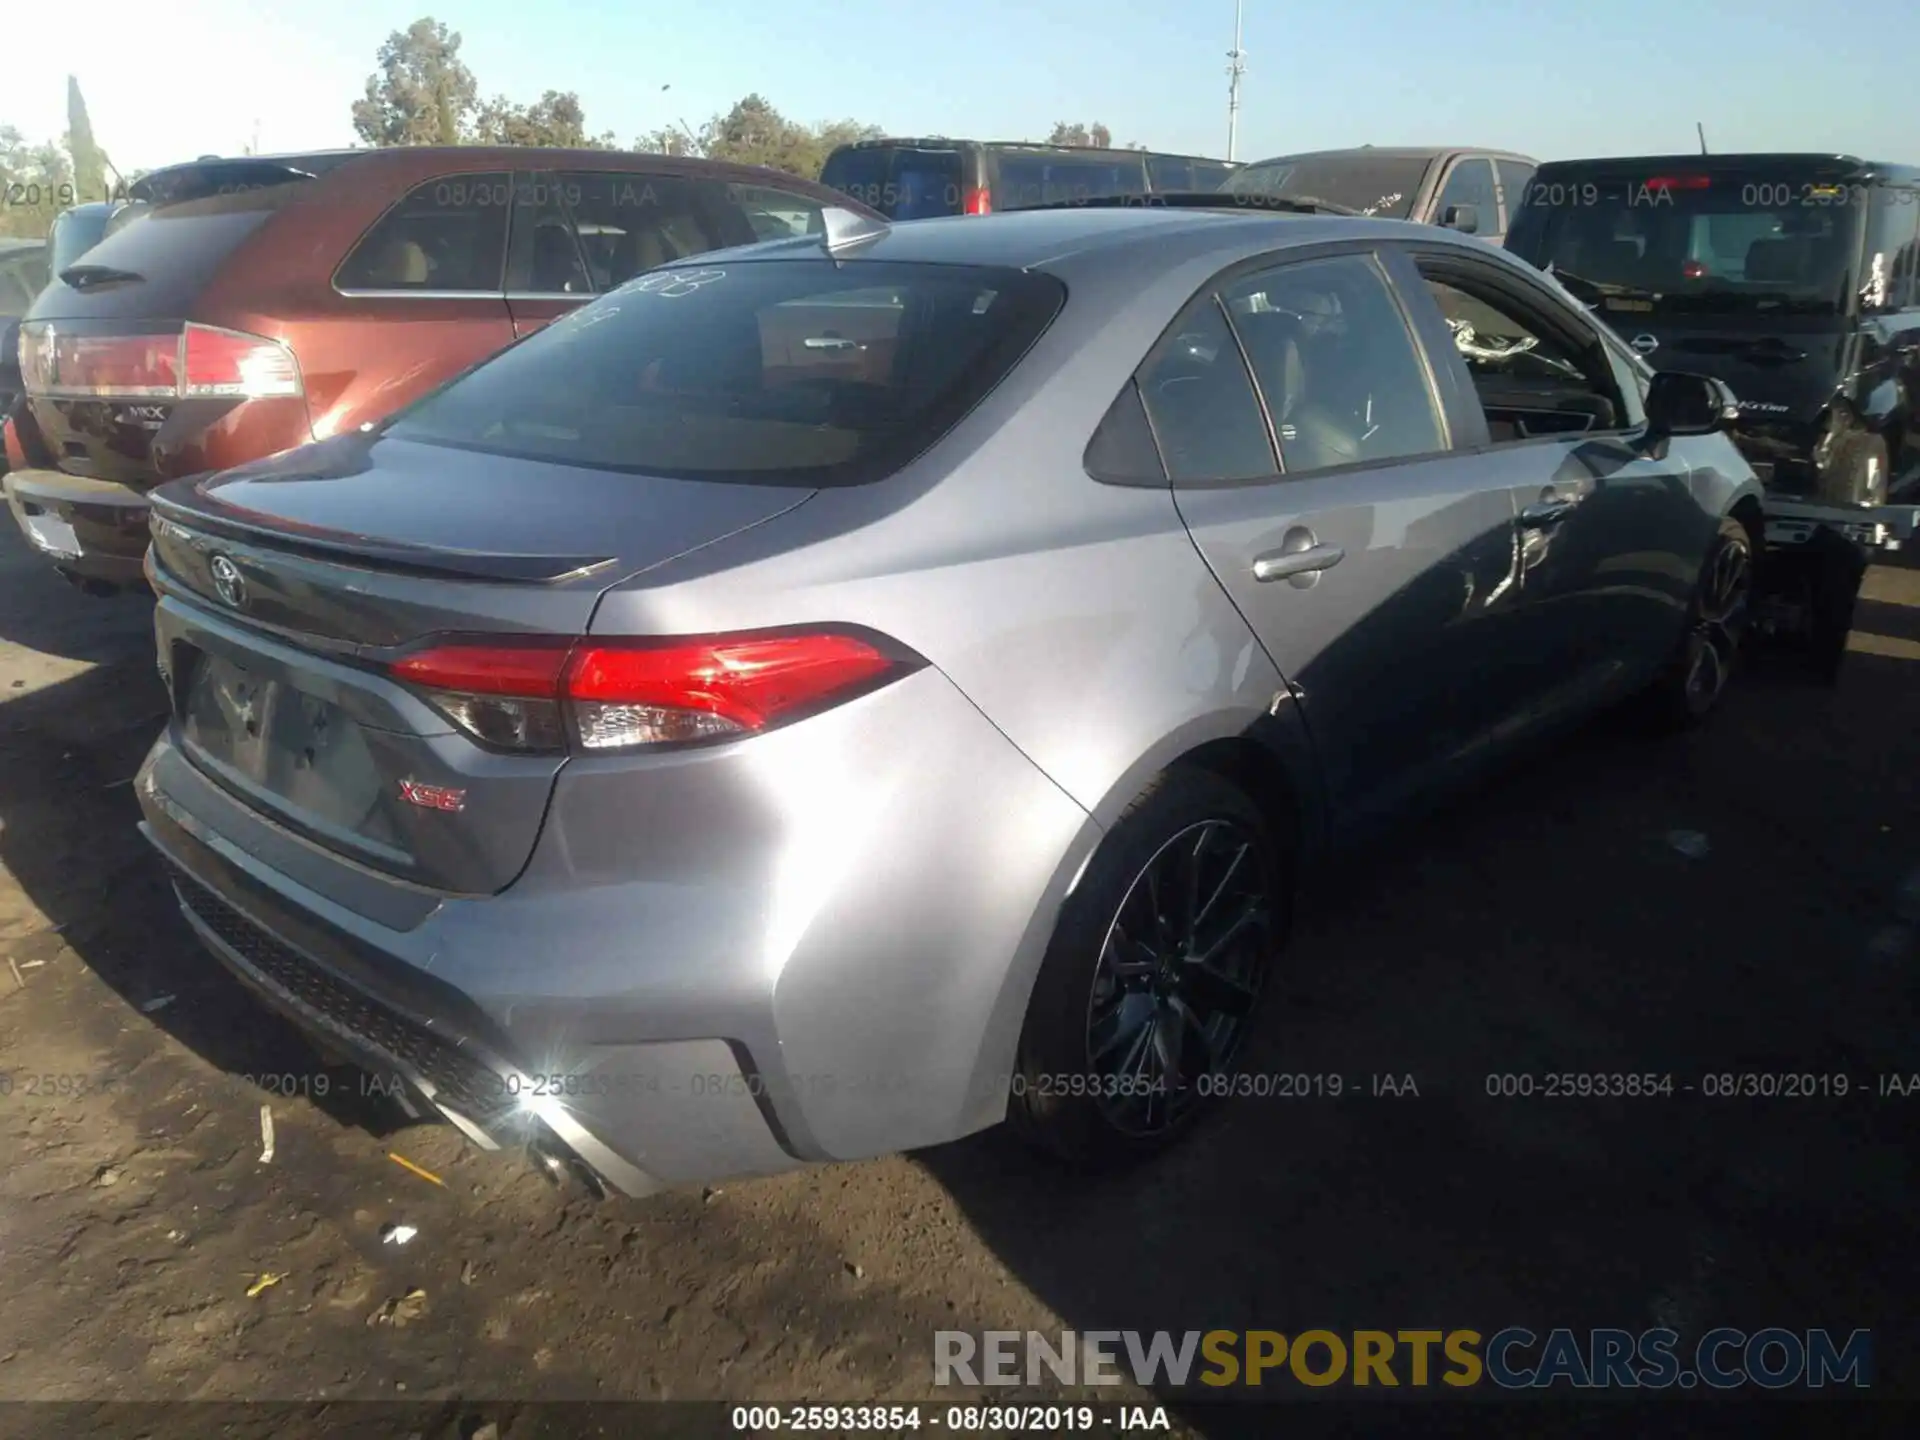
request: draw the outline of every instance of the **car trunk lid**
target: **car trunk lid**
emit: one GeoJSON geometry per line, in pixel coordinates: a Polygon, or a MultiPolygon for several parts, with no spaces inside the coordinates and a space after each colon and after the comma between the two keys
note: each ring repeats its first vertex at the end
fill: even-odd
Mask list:
{"type": "Polygon", "coordinates": [[[257,810],[314,842],[369,867],[446,893],[494,893],[512,882],[532,851],[565,749],[532,753],[483,742],[450,719],[442,699],[394,677],[392,665],[431,642],[478,633],[566,646],[586,631],[601,593],[623,578],[768,520],[802,503],[814,492],[790,486],[710,485],[465,453],[401,440],[356,434],[223,475],[166,486],[156,492],[151,563],[163,598],[156,625],[173,704],[173,734],[193,763],[257,810]]]}

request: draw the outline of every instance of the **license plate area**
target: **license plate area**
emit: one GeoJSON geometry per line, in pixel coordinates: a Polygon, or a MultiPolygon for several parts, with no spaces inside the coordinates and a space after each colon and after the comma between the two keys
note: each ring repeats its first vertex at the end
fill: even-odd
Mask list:
{"type": "Polygon", "coordinates": [[[180,642],[174,651],[176,718],[183,744],[192,758],[262,807],[283,810],[305,827],[345,834],[380,847],[402,847],[386,808],[383,778],[364,728],[339,706],[300,687],[284,676],[180,642]]]}

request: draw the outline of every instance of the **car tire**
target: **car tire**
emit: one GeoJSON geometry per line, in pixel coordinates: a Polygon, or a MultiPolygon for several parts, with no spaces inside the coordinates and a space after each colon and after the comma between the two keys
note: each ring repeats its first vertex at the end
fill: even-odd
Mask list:
{"type": "Polygon", "coordinates": [[[1832,463],[1821,475],[1820,498],[1828,503],[1854,507],[1866,507],[1886,504],[1891,464],[1889,448],[1885,438],[1877,434],[1857,433],[1842,441],[1832,463]]]}
{"type": "Polygon", "coordinates": [[[1751,618],[1756,556],[1755,538],[1742,520],[1726,515],[1720,521],[1690,602],[1685,630],[1676,653],[1643,698],[1647,717],[1658,729],[1677,730],[1699,725],[1716,709],[1733,674],[1751,618]]]}
{"type": "Polygon", "coordinates": [[[1274,958],[1284,943],[1291,911],[1290,866],[1259,808],[1236,785],[1205,769],[1178,765],[1161,774],[1112,827],[1064,905],[1029,1001],[1008,1101],[1009,1125],[1021,1138],[1074,1165],[1096,1169],[1146,1158],[1185,1136],[1216,1099],[1255,1021],[1274,958]],[[1188,957],[1211,950],[1213,965],[1188,957]],[[1132,936],[1153,931],[1145,947],[1132,936]]]}

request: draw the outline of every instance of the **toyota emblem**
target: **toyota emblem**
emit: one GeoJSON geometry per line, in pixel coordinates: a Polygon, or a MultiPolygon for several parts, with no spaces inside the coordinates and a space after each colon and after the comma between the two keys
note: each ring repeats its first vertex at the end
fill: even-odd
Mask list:
{"type": "Polygon", "coordinates": [[[1632,349],[1641,356],[1649,355],[1659,347],[1659,341],[1654,335],[1644,333],[1634,337],[1629,343],[1632,349]]]}
{"type": "Polygon", "coordinates": [[[214,587],[220,599],[231,607],[238,609],[244,606],[246,595],[245,581],[238,568],[226,555],[216,554],[211,558],[209,566],[214,587]]]}

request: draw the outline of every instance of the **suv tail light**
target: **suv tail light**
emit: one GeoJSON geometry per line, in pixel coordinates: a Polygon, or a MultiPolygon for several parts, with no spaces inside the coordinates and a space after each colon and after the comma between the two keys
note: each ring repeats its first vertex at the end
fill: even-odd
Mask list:
{"type": "Polygon", "coordinates": [[[570,736],[584,752],[608,753],[745,736],[816,713],[881,687],[925,662],[885,640],[842,631],[821,630],[675,639],[480,639],[442,644],[402,657],[388,668],[393,677],[425,692],[430,702],[471,737],[491,747],[517,751],[553,751],[566,748],[570,736]]]}
{"type": "Polygon", "coordinates": [[[271,339],[196,323],[161,333],[106,334],[65,332],[58,322],[30,322],[20,328],[20,362],[26,391],[41,398],[132,398],[151,399],[299,397],[304,387],[294,355],[287,347],[271,339]]]}
{"type": "Polygon", "coordinates": [[[991,194],[985,187],[970,187],[964,192],[962,210],[965,215],[978,216],[991,213],[991,194]]]}

